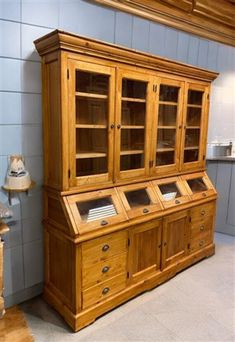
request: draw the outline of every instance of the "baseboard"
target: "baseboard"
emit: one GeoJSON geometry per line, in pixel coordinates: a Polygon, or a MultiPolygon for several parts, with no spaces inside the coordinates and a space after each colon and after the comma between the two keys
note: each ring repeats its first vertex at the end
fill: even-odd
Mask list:
{"type": "Polygon", "coordinates": [[[37,296],[43,292],[43,283],[39,283],[31,287],[12,294],[5,297],[4,296],[5,308],[8,308],[17,304],[21,303],[34,297],[37,296]]]}

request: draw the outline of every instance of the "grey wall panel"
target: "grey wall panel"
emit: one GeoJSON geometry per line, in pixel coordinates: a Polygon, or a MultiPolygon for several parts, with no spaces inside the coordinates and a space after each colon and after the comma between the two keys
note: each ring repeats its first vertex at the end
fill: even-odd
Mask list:
{"type": "Polygon", "coordinates": [[[125,13],[119,12],[116,13],[115,26],[115,36],[114,40],[115,44],[124,46],[129,47],[131,47],[132,41],[133,18],[133,16],[125,13]]]}
{"type": "Polygon", "coordinates": [[[231,183],[229,201],[228,211],[227,222],[228,224],[233,225],[235,230],[235,163],[234,162],[232,166],[231,183]]]}
{"type": "Polygon", "coordinates": [[[198,60],[199,46],[199,38],[192,36],[190,36],[189,48],[188,53],[188,57],[187,61],[188,63],[193,65],[197,65],[198,60]]]}
{"type": "Polygon", "coordinates": [[[158,55],[165,56],[165,43],[166,31],[166,27],[162,25],[161,25],[151,22],[150,25],[149,47],[149,52],[153,54],[158,55]]]}
{"type": "Polygon", "coordinates": [[[208,47],[209,43],[208,41],[204,39],[200,39],[199,44],[198,61],[198,65],[201,67],[206,68],[207,66],[208,47]]]}
{"type": "Polygon", "coordinates": [[[217,171],[218,165],[217,161],[210,161],[208,162],[207,163],[207,173],[214,186],[216,187],[217,177],[217,171]]]}
{"type": "Polygon", "coordinates": [[[170,28],[167,28],[166,33],[165,46],[166,56],[167,58],[176,59],[177,57],[178,36],[178,31],[175,30],[170,28]]]}
{"type": "Polygon", "coordinates": [[[149,21],[138,17],[134,17],[133,21],[133,25],[132,44],[132,48],[137,50],[142,51],[148,52],[149,50],[149,37],[150,27],[150,23],[149,21]]]}
{"type": "Polygon", "coordinates": [[[188,53],[189,47],[189,42],[190,38],[189,34],[188,34],[184,32],[180,32],[179,30],[178,37],[177,54],[176,59],[183,62],[187,62],[188,53]]]}
{"type": "Polygon", "coordinates": [[[213,41],[209,41],[208,49],[207,60],[207,68],[213,70],[217,71],[217,63],[218,47],[218,43],[217,43],[213,41]]]}

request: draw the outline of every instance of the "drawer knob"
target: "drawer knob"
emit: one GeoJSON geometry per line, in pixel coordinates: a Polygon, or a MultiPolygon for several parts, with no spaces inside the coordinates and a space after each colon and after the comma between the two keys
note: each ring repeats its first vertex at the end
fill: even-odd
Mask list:
{"type": "Polygon", "coordinates": [[[206,193],[202,193],[202,196],[205,197],[208,195],[206,193]]]}
{"type": "Polygon", "coordinates": [[[205,210],[201,210],[201,215],[204,216],[205,214],[205,210]]]}
{"type": "Polygon", "coordinates": [[[144,208],[143,211],[143,213],[148,213],[150,211],[146,208],[144,208]]]}
{"type": "Polygon", "coordinates": [[[108,251],[110,247],[108,246],[110,245],[106,244],[102,247],[102,251],[106,252],[107,251],[108,251]]]}
{"type": "Polygon", "coordinates": [[[104,268],[103,266],[102,273],[107,273],[109,271],[109,267],[108,266],[105,266],[104,268]]]}
{"type": "Polygon", "coordinates": [[[179,200],[175,200],[175,204],[180,204],[180,201],[179,200]]]}
{"type": "Polygon", "coordinates": [[[102,291],[103,296],[104,295],[107,294],[110,290],[108,287],[105,287],[102,291]]]}
{"type": "Polygon", "coordinates": [[[202,239],[199,243],[199,245],[201,248],[204,244],[204,241],[202,239]]]}
{"type": "Polygon", "coordinates": [[[205,227],[203,226],[205,225],[201,225],[200,227],[200,231],[203,231],[205,227]]]}
{"type": "Polygon", "coordinates": [[[108,221],[104,220],[102,220],[101,223],[102,226],[104,226],[108,224],[108,221]]]}

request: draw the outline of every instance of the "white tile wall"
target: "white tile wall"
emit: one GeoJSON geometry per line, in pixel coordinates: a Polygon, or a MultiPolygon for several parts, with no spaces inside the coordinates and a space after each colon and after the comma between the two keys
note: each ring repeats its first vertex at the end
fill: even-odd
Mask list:
{"type": "Polygon", "coordinates": [[[25,92],[34,93],[41,93],[41,64],[38,62],[27,61],[23,61],[21,62],[22,78],[21,87],[21,91],[25,92]]]}
{"type": "Polygon", "coordinates": [[[42,122],[42,99],[40,94],[21,94],[21,116],[22,124],[41,124],[42,122]]]}
{"type": "Polygon", "coordinates": [[[21,61],[19,60],[12,59],[0,58],[0,91],[14,91],[18,92],[21,91],[21,61]]]}
{"type": "Polygon", "coordinates": [[[36,284],[40,283],[43,278],[43,244],[41,240],[40,240],[35,241],[30,243],[24,244],[23,248],[24,250],[24,260],[25,280],[25,285],[26,287],[30,287],[36,284]]]}
{"type": "Polygon", "coordinates": [[[20,21],[20,16],[21,18],[20,11],[20,4],[21,0],[0,0],[0,18],[6,19],[9,20],[20,21]]]}
{"type": "Polygon", "coordinates": [[[3,20],[0,20],[0,30],[1,34],[0,45],[0,55],[1,57],[5,57],[20,58],[20,25],[19,23],[11,22],[3,20]]]}
{"type": "Polygon", "coordinates": [[[3,125],[1,126],[0,127],[0,155],[9,156],[7,155],[16,154],[20,154],[22,150],[21,145],[22,140],[21,136],[22,126],[20,125],[3,125]]]}
{"type": "Polygon", "coordinates": [[[22,6],[22,22],[25,23],[36,25],[43,26],[50,28],[57,28],[59,23],[59,1],[57,0],[45,0],[41,1],[35,0],[21,0],[22,6]]]}
{"type": "Polygon", "coordinates": [[[0,92],[0,125],[5,124],[21,124],[21,95],[20,93],[0,92]]]}

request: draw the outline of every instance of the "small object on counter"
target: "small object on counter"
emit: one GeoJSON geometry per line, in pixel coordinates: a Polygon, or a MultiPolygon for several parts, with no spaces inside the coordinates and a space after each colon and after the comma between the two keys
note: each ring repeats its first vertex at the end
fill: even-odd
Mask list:
{"type": "Polygon", "coordinates": [[[12,217],[13,215],[12,211],[7,207],[1,203],[0,204],[0,219],[4,219],[12,217]]]}
{"type": "Polygon", "coordinates": [[[215,142],[217,143],[208,143],[207,146],[207,158],[215,157],[230,156],[231,156],[232,150],[232,142],[226,143],[222,143],[215,142]]]}

